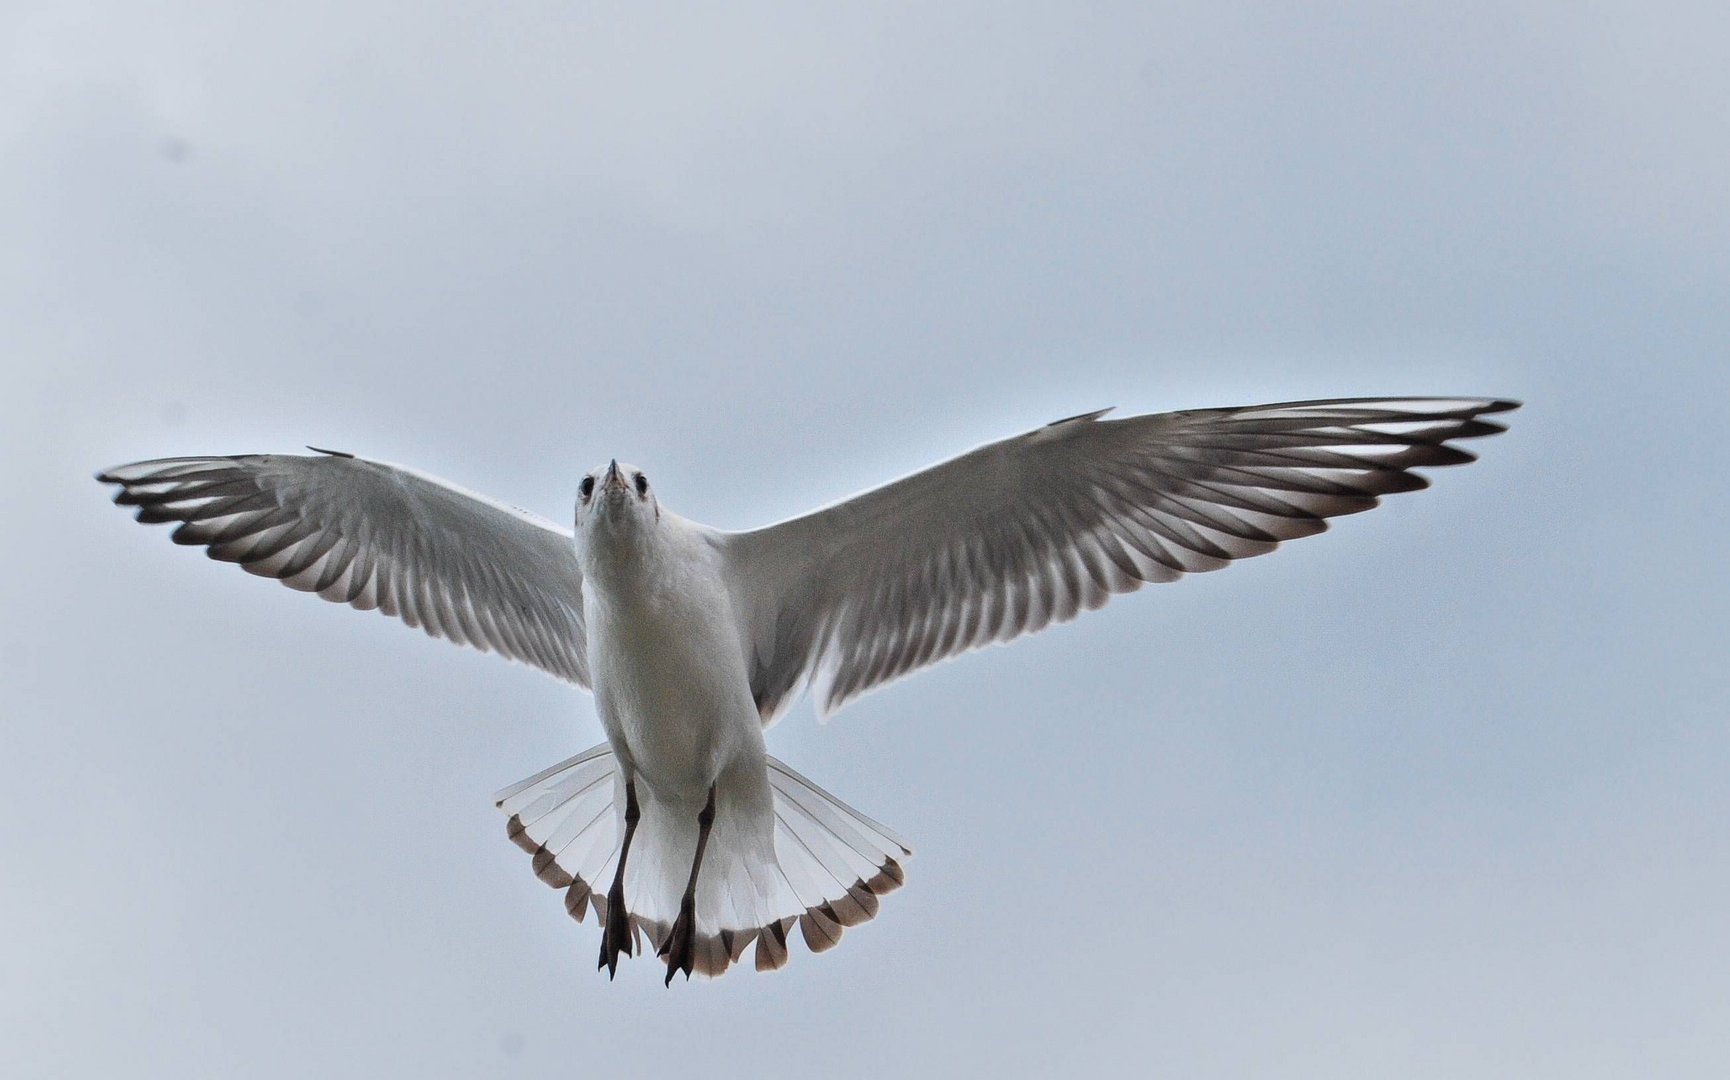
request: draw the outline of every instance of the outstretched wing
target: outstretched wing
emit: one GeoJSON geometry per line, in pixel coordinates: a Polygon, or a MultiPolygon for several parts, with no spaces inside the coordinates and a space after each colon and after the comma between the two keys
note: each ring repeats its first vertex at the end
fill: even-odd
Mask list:
{"type": "Polygon", "coordinates": [[[824,713],[877,686],[931,663],[992,642],[1005,642],[1103,605],[1111,596],[1270,551],[1282,541],[1322,532],[1327,518],[1371,509],[1381,495],[1428,486],[1411,468],[1469,463],[1474,456],[1450,443],[1505,430],[1481,417],[1517,408],[1516,401],[1406,398],[1312,401],[1101,420],[1105,411],[1073,417],[997,443],[800,518],[721,539],[750,625],[751,685],[765,723],[773,719],[808,677],[817,680],[824,713]]]}
{"type": "Polygon", "coordinates": [[[139,522],[180,524],[171,537],[176,543],[205,546],[209,557],[240,564],[245,570],[362,610],[377,609],[437,637],[499,653],[585,687],[589,685],[582,608],[582,582],[570,532],[546,520],[407,468],[323,451],[319,456],[267,455],[168,458],[123,465],[98,474],[97,480],[121,486],[114,501],[136,508],[139,522]]]}

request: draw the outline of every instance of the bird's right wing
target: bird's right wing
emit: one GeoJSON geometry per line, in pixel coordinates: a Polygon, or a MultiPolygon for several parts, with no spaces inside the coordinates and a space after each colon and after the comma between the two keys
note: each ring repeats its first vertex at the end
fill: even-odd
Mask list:
{"type": "Polygon", "coordinates": [[[570,532],[543,519],[407,468],[325,451],[318,456],[262,455],[157,459],[120,466],[98,473],[97,480],[120,486],[115,502],[138,508],[137,519],[145,523],[180,523],[171,536],[176,543],[203,546],[210,557],[361,610],[377,609],[438,637],[504,655],[586,688],[589,684],[580,574],[570,532]]]}

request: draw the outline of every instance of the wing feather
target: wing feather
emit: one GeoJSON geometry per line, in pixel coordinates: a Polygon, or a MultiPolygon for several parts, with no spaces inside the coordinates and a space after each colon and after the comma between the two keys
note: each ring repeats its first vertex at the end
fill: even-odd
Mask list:
{"type": "Polygon", "coordinates": [[[799,518],[760,530],[724,535],[723,548],[742,590],[750,634],[752,689],[766,724],[779,714],[806,681],[819,681],[824,712],[908,672],[991,642],[1005,642],[1103,605],[1115,595],[1269,552],[1284,541],[1323,532],[1329,518],[1372,509],[1383,495],[1425,488],[1429,482],[1411,469],[1465,464],[1475,457],[1452,443],[1505,430],[1484,417],[1517,409],[1517,402],[1484,398],[1317,400],[1103,420],[1104,412],[1084,414],[997,443],[799,518]]]}
{"type": "Polygon", "coordinates": [[[171,537],[178,544],[204,547],[210,557],[361,610],[378,609],[430,634],[526,663],[577,685],[589,685],[582,611],[582,581],[568,529],[413,470],[347,455],[322,452],[318,455],[258,455],[161,459],[120,466],[98,474],[98,480],[120,486],[114,500],[148,524],[176,524],[171,537]]]}

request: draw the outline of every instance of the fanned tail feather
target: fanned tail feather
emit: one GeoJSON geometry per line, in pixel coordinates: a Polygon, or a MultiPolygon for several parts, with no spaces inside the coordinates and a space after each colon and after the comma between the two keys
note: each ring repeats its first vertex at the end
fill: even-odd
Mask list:
{"type": "MultiPolygon", "coordinates": [[[[719,977],[755,943],[754,965],[758,971],[779,969],[789,960],[789,939],[795,927],[811,952],[823,952],[838,944],[844,930],[874,918],[882,897],[904,883],[901,862],[912,850],[889,829],[851,808],[772,756],[766,763],[772,826],[758,831],[749,793],[730,798],[723,782],[716,821],[699,878],[694,971],[719,977]]],[[[623,832],[624,782],[611,749],[604,743],[499,792],[494,801],[508,815],[507,836],[532,857],[534,874],[549,886],[564,890],[567,913],[583,922],[592,906],[601,923],[623,832]]],[[[693,854],[695,823],[683,814],[639,795],[643,811],[628,861],[625,894],[638,956],[645,937],[657,951],[667,940],[693,854]]]]}

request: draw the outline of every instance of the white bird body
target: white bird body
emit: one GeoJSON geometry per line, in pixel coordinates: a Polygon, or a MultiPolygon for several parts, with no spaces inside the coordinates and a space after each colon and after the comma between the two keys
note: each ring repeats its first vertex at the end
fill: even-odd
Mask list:
{"type": "Polygon", "coordinates": [[[701,880],[703,904],[696,931],[711,941],[723,926],[717,912],[731,905],[733,925],[742,931],[774,921],[767,898],[751,882],[771,875],[775,863],[773,808],[761,719],[750,694],[741,635],[712,531],[655,507],[652,524],[626,512],[575,530],[574,544],[584,581],[583,606],[597,711],[623,778],[637,780],[644,819],[635,844],[638,917],[659,924],[678,918],[671,898],[678,896],[697,844],[699,815],[713,790],[720,824],[709,876],[701,880]]]}
{"type": "Polygon", "coordinates": [[[763,731],[810,683],[825,711],[921,667],[1071,619],[1141,585],[1214,570],[1326,529],[1326,519],[1375,507],[1380,496],[1427,486],[1412,470],[1473,460],[1451,442],[1504,430],[1481,417],[1517,407],[1488,397],[1316,400],[1102,420],[1103,410],[1057,421],[784,523],[740,534],[716,531],[664,510],[642,471],[616,463],[582,477],[572,530],[407,468],[341,454],[180,458],[138,462],[98,474],[144,522],[179,522],[173,539],[328,599],[397,616],[431,634],[518,659],[591,691],[608,741],[498,793],[508,832],[580,921],[593,903],[604,927],[601,962],[610,971],[648,935],[673,972],[720,975],[754,940],[758,970],[781,967],[794,924],[814,952],[878,913],[878,897],[901,885],[902,840],[766,754],[763,731]]]}
{"type": "Polygon", "coordinates": [[[597,711],[613,750],[663,801],[701,806],[709,784],[734,763],[754,766],[760,776],[765,749],[760,718],[750,694],[740,633],[710,531],[670,514],[662,514],[655,529],[598,528],[577,530],[575,545],[584,580],[584,615],[597,711]]]}

